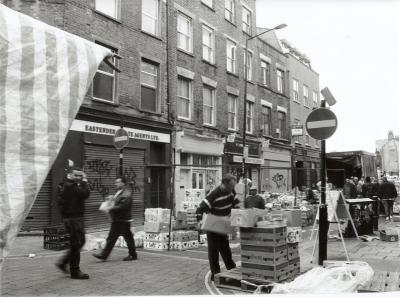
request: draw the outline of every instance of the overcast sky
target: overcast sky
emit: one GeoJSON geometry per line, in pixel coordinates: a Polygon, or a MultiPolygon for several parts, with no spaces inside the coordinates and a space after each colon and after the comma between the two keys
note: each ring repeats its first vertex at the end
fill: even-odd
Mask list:
{"type": "Polygon", "coordinates": [[[320,75],[320,88],[328,86],[338,102],[332,108],[338,118],[338,128],[335,133],[327,142],[327,151],[360,150],[375,152],[375,140],[385,138],[391,128],[397,136],[400,130],[400,0],[257,0],[257,26],[270,28],[284,22],[289,26],[276,32],[280,39],[287,40],[311,59],[312,66],[320,75]]]}

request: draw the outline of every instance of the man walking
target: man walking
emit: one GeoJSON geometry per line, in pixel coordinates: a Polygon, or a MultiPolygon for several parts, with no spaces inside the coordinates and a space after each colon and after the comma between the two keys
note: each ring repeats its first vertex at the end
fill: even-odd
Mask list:
{"type": "Polygon", "coordinates": [[[257,187],[254,186],[250,188],[250,194],[245,200],[245,208],[250,208],[265,209],[265,202],[263,198],[259,195],[257,193],[257,187]]]}
{"type": "MultiPolygon", "coordinates": [[[[227,174],[222,180],[221,185],[215,188],[201,203],[196,212],[199,221],[204,213],[210,213],[216,216],[230,216],[232,208],[238,207],[240,203],[239,199],[235,197],[236,193],[235,192],[236,179],[233,175],[227,174]]],[[[235,268],[236,265],[232,258],[232,253],[229,244],[228,236],[225,234],[220,234],[208,231],[207,230],[208,251],[208,255],[211,274],[211,280],[214,281],[214,275],[220,273],[219,254],[221,254],[226,267],[229,270],[235,268]]]]}
{"type": "Polygon", "coordinates": [[[395,186],[391,181],[390,183],[385,175],[382,179],[382,183],[380,184],[379,191],[379,196],[384,206],[385,211],[386,221],[388,221],[392,219],[393,213],[393,200],[398,197],[397,196],[397,191],[395,186]]]}
{"type": "Polygon", "coordinates": [[[120,177],[115,180],[116,193],[112,199],[116,202],[109,212],[112,219],[112,223],[108,237],[106,241],[106,246],[100,254],[93,254],[93,256],[104,261],[107,259],[113,248],[118,238],[122,235],[126,242],[128,247],[129,255],[122,260],[127,261],[137,260],[137,256],[134,239],[131,229],[131,213],[132,205],[131,192],[127,185],[126,177],[120,177]]]}
{"type": "Polygon", "coordinates": [[[76,279],[88,279],[90,275],[83,273],[80,269],[80,251],[85,242],[85,234],[83,218],[84,212],[85,200],[89,197],[90,193],[87,182],[86,175],[80,168],[74,167],[69,177],[63,185],[60,185],[60,195],[59,204],[65,227],[70,236],[70,249],[56,265],[60,269],[65,273],[68,273],[67,265],[69,264],[69,267],[71,278],[76,279]]]}

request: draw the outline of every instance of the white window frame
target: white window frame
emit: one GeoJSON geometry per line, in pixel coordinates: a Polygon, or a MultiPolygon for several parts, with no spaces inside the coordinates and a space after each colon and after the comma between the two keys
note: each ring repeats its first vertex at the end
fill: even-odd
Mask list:
{"type": "Polygon", "coordinates": [[[313,91],[313,107],[318,107],[318,95],[316,91],[313,91]]]}
{"type": "Polygon", "coordinates": [[[261,108],[262,108],[261,113],[262,119],[262,123],[263,135],[266,136],[270,136],[272,131],[272,108],[270,106],[262,105],[261,108]],[[269,126],[269,130],[267,134],[264,128],[265,128],[264,115],[265,117],[264,109],[266,109],[268,110],[269,120],[268,124],[269,126]]]}
{"type": "Polygon", "coordinates": [[[232,130],[236,131],[237,129],[237,122],[238,104],[238,97],[231,94],[228,94],[228,130],[232,130]],[[229,118],[230,115],[233,115],[233,120],[234,118],[233,124],[234,122],[234,127],[229,127],[230,123],[229,118]],[[234,111],[232,111],[229,109],[230,105],[229,101],[232,100],[234,103],[234,111]]]}
{"type": "Polygon", "coordinates": [[[305,107],[309,107],[309,89],[307,85],[303,85],[303,95],[304,105],[305,107]]]}
{"type": "Polygon", "coordinates": [[[270,63],[266,61],[262,60],[261,61],[260,65],[261,69],[261,82],[264,86],[268,86],[270,83],[270,63]],[[264,66],[265,64],[265,68],[264,66]]]}
{"type": "Polygon", "coordinates": [[[216,118],[216,90],[214,87],[207,85],[204,84],[203,87],[203,124],[206,125],[211,126],[215,126],[216,118]],[[204,99],[204,90],[207,89],[211,90],[211,95],[212,105],[206,105],[204,99]],[[211,118],[212,116],[211,123],[209,123],[205,122],[204,115],[205,106],[206,107],[211,108],[211,118]]]}
{"type": "Polygon", "coordinates": [[[277,75],[277,91],[280,93],[284,93],[284,71],[278,68],[276,71],[277,75]]]}
{"type": "Polygon", "coordinates": [[[115,9],[115,16],[112,15],[105,11],[98,8],[97,0],[95,0],[94,4],[95,6],[95,10],[100,13],[112,18],[115,19],[119,20],[120,18],[121,4],[121,0],[107,0],[110,1],[114,1],[115,3],[116,8],[115,9]]]}
{"type": "Polygon", "coordinates": [[[215,62],[215,30],[206,25],[203,24],[202,27],[202,59],[210,63],[214,64],[215,62]],[[204,39],[204,31],[206,31],[209,35],[210,41],[210,45],[205,44],[204,39]],[[204,56],[204,52],[205,48],[207,49],[211,58],[211,60],[206,59],[204,56]]]}
{"type": "Polygon", "coordinates": [[[309,137],[308,133],[305,133],[305,145],[310,146],[310,135],[309,137]]]}
{"type": "Polygon", "coordinates": [[[251,35],[252,31],[252,27],[251,29],[252,23],[252,13],[249,9],[244,6],[242,6],[242,31],[247,33],[247,34],[251,35]]]}
{"type": "Polygon", "coordinates": [[[209,8],[213,9],[213,0],[201,0],[202,3],[208,7],[211,7],[209,8]]]}
{"type": "Polygon", "coordinates": [[[246,133],[251,134],[253,134],[254,128],[254,102],[248,101],[246,101],[247,107],[247,115],[246,117],[249,121],[250,122],[246,123],[246,133]]]}
{"type": "Polygon", "coordinates": [[[142,0],[142,13],[141,28],[144,32],[157,36],[161,35],[160,34],[160,0],[142,0]],[[151,15],[143,11],[143,2],[146,1],[153,1],[157,2],[157,8],[156,17],[155,15],[151,15]],[[155,28],[156,32],[150,32],[144,29],[143,23],[144,21],[144,16],[153,20],[154,22],[155,20],[155,28]]]}
{"type": "Polygon", "coordinates": [[[253,77],[253,53],[250,51],[246,52],[248,53],[247,60],[247,65],[245,65],[246,58],[245,56],[246,50],[244,50],[243,54],[245,69],[246,72],[247,70],[247,81],[252,81],[253,77]]]}
{"type": "Polygon", "coordinates": [[[287,135],[286,136],[287,132],[287,128],[286,126],[287,114],[285,112],[281,111],[278,110],[278,126],[280,130],[280,138],[285,139],[286,139],[287,135]],[[284,120],[283,126],[282,128],[280,124],[281,120],[279,119],[279,115],[282,114],[284,115],[285,122],[284,120]]]}
{"type": "Polygon", "coordinates": [[[299,81],[293,78],[292,83],[292,93],[293,99],[295,102],[299,102],[299,81]]]}
{"type": "Polygon", "coordinates": [[[188,117],[184,117],[184,116],[178,114],[178,118],[180,119],[191,120],[192,116],[192,112],[193,92],[193,82],[192,80],[182,76],[178,76],[178,83],[177,89],[178,105],[182,100],[186,100],[188,104],[188,117]],[[179,92],[179,87],[180,83],[179,82],[181,80],[187,82],[189,85],[189,98],[186,98],[180,95],[179,92]]]}
{"type": "Polygon", "coordinates": [[[178,49],[182,50],[186,52],[193,53],[193,19],[190,17],[184,14],[185,13],[178,12],[177,21],[177,33],[178,37],[177,44],[178,49]],[[179,30],[179,19],[184,19],[182,20],[186,21],[189,26],[189,33],[190,35],[185,34],[187,33],[181,32],[179,30]],[[179,45],[179,36],[182,35],[189,41],[189,49],[183,48],[179,45]]]}
{"type": "Polygon", "coordinates": [[[225,0],[225,19],[234,24],[235,24],[235,15],[236,17],[235,9],[236,9],[235,5],[235,0],[225,0]],[[227,18],[227,13],[230,16],[228,17],[227,18]]]}
{"type": "MultiPolygon", "coordinates": [[[[155,90],[155,97],[156,95],[155,101],[156,99],[155,106],[155,111],[149,110],[148,111],[154,112],[158,112],[159,110],[159,92],[160,84],[159,86],[160,72],[160,66],[157,62],[153,62],[149,60],[145,59],[141,59],[140,70],[140,87],[144,86],[155,90]],[[142,73],[144,73],[151,76],[156,77],[156,85],[155,87],[151,85],[142,82],[142,73]],[[142,63],[146,63],[155,66],[157,70],[157,74],[155,75],[152,73],[146,72],[142,70],[142,63]]],[[[140,104],[140,109],[147,110],[143,107],[142,106],[142,99],[141,97],[140,104]]]]}
{"type": "Polygon", "coordinates": [[[237,74],[237,51],[238,47],[237,43],[236,43],[230,39],[226,39],[227,41],[226,45],[227,55],[227,61],[226,59],[227,65],[227,71],[234,74],[237,74]],[[228,46],[229,48],[229,53],[233,53],[233,57],[230,57],[228,54],[228,46]],[[230,70],[229,69],[228,64],[229,65],[234,68],[230,70]]]}

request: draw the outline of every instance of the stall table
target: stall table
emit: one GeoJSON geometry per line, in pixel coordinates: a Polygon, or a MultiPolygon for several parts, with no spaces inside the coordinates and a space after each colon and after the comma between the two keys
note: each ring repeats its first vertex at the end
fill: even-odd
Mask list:
{"type": "MultiPolygon", "coordinates": [[[[348,203],[350,207],[350,213],[355,223],[358,235],[363,235],[372,234],[374,230],[374,226],[377,230],[378,223],[378,219],[377,206],[378,199],[364,198],[355,198],[351,199],[346,199],[346,203],[348,203]],[[366,219],[365,212],[370,204],[373,204],[373,209],[372,214],[370,219],[366,219]],[[354,206],[358,206],[357,205],[361,207],[359,209],[354,206]],[[359,222],[358,224],[355,222],[359,222]]],[[[350,223],[345,233],[346,237],[354,237],[355,235],[351,228],[350,223]]]]}

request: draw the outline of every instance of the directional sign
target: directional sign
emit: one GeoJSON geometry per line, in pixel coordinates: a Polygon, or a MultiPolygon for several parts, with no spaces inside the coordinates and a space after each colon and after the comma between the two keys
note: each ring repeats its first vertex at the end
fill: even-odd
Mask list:
{"type": "Polygon", "coordinates": [[[114,146],[119,150],[123,149],[124,147],[128,145],[129,141],[129,136],[127,132],[127,131],[122,128],[117,130],[114,136],[114,146]]]}
{"type": "Polygon", "coordinates": [[[332,136],[336,130],[337,126],[337,119],[335,114],[331,110],[324,108],[319,108],[312,111],[307,118],[306,123],[306,128],[309,135],[313,138],[319,140],[324,140],[332,136]]]}

